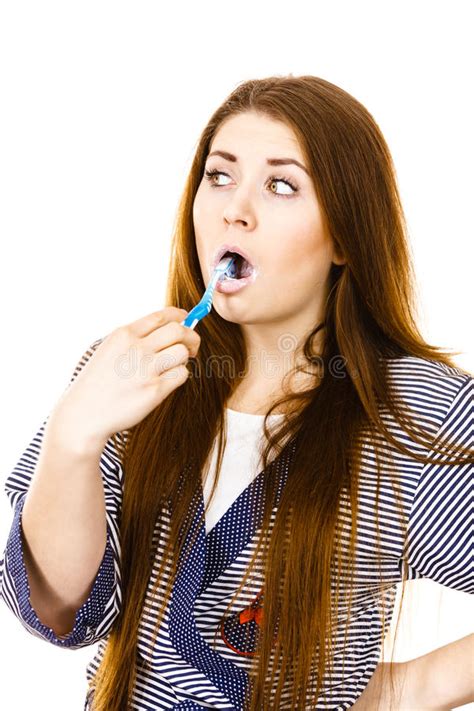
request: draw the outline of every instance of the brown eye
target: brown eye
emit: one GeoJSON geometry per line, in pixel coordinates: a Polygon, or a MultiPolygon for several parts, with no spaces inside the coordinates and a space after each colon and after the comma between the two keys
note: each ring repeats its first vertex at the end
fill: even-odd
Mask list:
{"type": "Polygon", "coordinates": [[[272,190],[270,191],[281,197],[289,197],[295,193],[299,190],[287,179],[278,177],[271,177],[269,180],[271,186],[276,185],[274,184],[281,182],[292,190],[288,193],[277,193],[272,190]]]}
{"type": "Polygon", "coordinates": [[[204,176],[211,184],[214,187],[220,187],[220,185],[216,182],[213,181],[214,177],[216,177],[220,175],[226,175],[226,177],[230,177],[224,173],[220,171],[215,170],[207,171],[206,169],[204,176]]]}
{"type": "MultiPolygon", "coordinates": [[[[268,184],[272,186],[278,183],[282,183],[291,189],[291,192],[283,193],[278,193],[270,187],[271,192],[278,197],[289,198],[299,190],[288,178],[273,176],[269,177],[268,184]]],[[[221,175],[229,177],[226,173],[213,169],[215,170],[205,170],[204,177],[211,183],[211,187],[216,188],[223,186],[213,181],[214,177],[221,175]]]]}

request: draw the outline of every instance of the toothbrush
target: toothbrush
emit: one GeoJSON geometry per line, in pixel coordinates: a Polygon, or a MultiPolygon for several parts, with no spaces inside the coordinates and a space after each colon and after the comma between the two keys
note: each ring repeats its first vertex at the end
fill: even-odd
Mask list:
{"type": "Polygon", "coordinates": [[[235,261],[236,257],[228,257],[220,260],[214,270],[210,281],[203,296],[199,302],[188,314],[180,324],[193,329],[200,320],[209,314],[211,310],[213,294],[217,283],[227,272],[235,261]]]}

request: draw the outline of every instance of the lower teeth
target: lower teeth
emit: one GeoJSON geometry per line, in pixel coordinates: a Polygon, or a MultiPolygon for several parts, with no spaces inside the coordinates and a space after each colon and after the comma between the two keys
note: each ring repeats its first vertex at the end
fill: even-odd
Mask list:
{"type": "Polygon", "coordinates": [[[230,268],[225,274],[225,279],[235,280],[239,280],[246,277],[250,276],[253,270],[254,269],[247,264],[242,268],[234,263],[230,268]]]}
{"type": "Polygon", "coordinates": [[[224,279],[227,280],[238,281],[250,275],[248,274],[243,274],[239,272],[235,274],[225,274],[224,279]]]}

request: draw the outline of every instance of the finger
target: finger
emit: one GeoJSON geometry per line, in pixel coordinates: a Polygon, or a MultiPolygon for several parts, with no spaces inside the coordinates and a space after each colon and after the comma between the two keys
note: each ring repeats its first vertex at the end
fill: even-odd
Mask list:
{"type": "Polygon", "coordinates": [[[184,309],[172,306],[167,306],[160,310],[151,313],[129,324],[129,326],[138,337],[145,337],[160,327],[172,321],[181,322],[188,312],[184,309]]]}
{"type": "Polygon", "coordinates": [[[158,352],[175,344],[183,344],[188,350],[193,358],[199,349],[201,339],[197,333],[175,321],[170,322],[155,330],[146,337],[146,348],[153,352],[158,352]]]}
{"type": "Polygon", "coordinates": [[[159,380],[160,392],[164,400],[164,398],[179,386],[187,382],[189,376],[189,372],[185,364],[180,364],[180,365],[165,371],[160,375],[159,380]]]}
{"type": "Polygon", "coordinates": [[[154,355],[153,360],[154,374],[159,376],[164,372],[182,364],[185,365],[188,361],[190,356],[187,347],[181,343],[177,343],[162,350],[158,353],[154,355]]]}

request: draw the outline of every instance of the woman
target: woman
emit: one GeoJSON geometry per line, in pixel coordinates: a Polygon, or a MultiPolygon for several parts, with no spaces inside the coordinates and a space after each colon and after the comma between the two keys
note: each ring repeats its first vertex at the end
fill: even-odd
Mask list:
{"type": "MultiPolygon", "coordinates": [[[[463,592],[474,592],[469,561],[469,490],[474,452],[468,446],[472,424],[468,417],[474,379],[437,347],[426,343],[417,328],[413,303],[414,281],[403,214],[389,150],[371,114],[348,93],[321,78],[288,76],[244,82],[215,111],[200,138],[179,211],[167,287],[167,306],[94,342],[81,359],[68,388],[6,483],[15,514],[6,550],[2,596],[29,631],[57,645],[75,649],[100,640],[98,652],[86,670],[90,688],[86,708],[102,711],[127,709],[345,709],[378,699],[383,709],[392,697],[388,683],[370,697],[385,663],[378,658],[392,617],[397,582],[424,576],[463,592]],[[217,260],[228,251],[244,254],[253,275],[235,292],[220,281],[210,313],[194,331],[178,324],[201,296],[217,260]],[[74,526],[70,553],[81,547],[76,559],[87,561],[87,576],[68,555],[63,528],[74,526]],[[105,496],[105,511],[95,472],[99,462],[105,496]],[[156,371],[137,374],[137,356],[156,371]],[[40,579],[48,565],[50,592],[40,579]],[[61,603],[50,604],[61,585],[61,603]],[[34,583],[28,600],[27,574],[34,583]],[[36,463],[35,486],[29,486],[36,463]]],[[[398,704],[421,700],[416,679],[408,673],[398,704]]]]}

